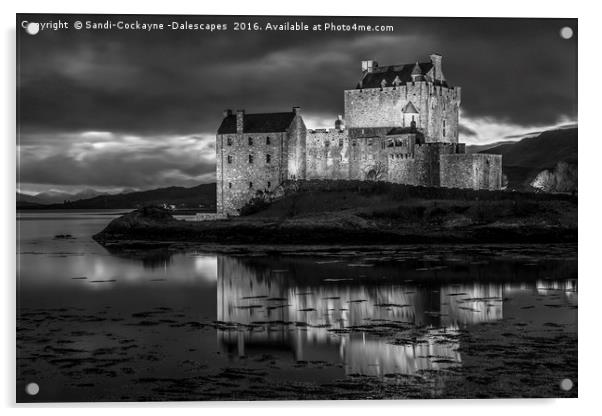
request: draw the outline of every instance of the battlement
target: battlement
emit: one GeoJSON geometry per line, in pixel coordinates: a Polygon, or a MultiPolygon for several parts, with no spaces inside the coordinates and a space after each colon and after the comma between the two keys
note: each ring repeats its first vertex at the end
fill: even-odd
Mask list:
{"type": "Polygon", "coordinates": [[[431,82],[425,81],[418,81],[414,82],[410,82],[396,86],[395,85],[391,86],[367,88],[360,88],[344,90],[345,95],[361,96],[367,94],[372,94],[376,92],[394,94],[404,96],[416,94],[427,94],[431,96],[442,96],[454,99],[460,101],[462,88],[457,86],[452,87],[443,85],[437,85],[431,82]]]}

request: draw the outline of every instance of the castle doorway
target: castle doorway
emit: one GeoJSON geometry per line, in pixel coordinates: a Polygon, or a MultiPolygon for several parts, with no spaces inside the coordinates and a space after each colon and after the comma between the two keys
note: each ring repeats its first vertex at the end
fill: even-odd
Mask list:
{"type": "Polygon", "coordinates": [[[377,173],[375,169],[371,169],[367,174],[366,176],[366,180],[373,181],[377,180],[377,173]]]}

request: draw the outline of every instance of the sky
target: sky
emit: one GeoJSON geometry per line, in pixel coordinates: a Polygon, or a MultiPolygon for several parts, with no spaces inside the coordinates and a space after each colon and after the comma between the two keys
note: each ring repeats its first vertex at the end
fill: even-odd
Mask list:
{"type": "Polygon", "coordinates": [[[373,59],[384,65],[427,61],[431,52],[443,55],[443,71],[449,84],[462,87],[460,140],[469,144],[482,144],[521,137],[525,134],[577,123],[577,19],[509,19],[298,17],[35,15],[18,15],[17,28],[23,22],[70,22],[68,29],[44,30],[33,36],[20,29],[17,34],[17,143],[18,191],[32,194],[52,190],[71,192],[92,189],[108,192],[175,186],[193,186],[215,180],[215,134],[225,109],[245,109],[248,113],[288,111],[299,105],[308,128],[333,127],[336,116],[343,113],[343,90],[354,88],[361,75],[361,60],[373,59]],[[287,21],[309,24],[381,24],[394,26],[391,32],[315,31],[234,31],[234,22],[282,24],[287,21]],[[170,29],[153,31],[133,30],[77,30],[72,27],[75,20],[101,22],[123,22],[227,24],[228,30],[217,31],[170,29]],[[564,26],[574,30],[570,40],[560,36],[564,26]]]}

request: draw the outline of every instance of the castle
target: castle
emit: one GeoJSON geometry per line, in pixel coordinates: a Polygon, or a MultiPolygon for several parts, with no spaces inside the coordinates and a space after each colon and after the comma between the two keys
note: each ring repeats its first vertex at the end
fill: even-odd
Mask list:
{"type": "Polygon", "coordinates": [[[458,134],[461,88],[448,85],[442,70],[442,56],[433,53],[429,62],[387,66],[380,66],[374,61],[363,61],[361,78],[354,89],[344,91],[344,115],[337,118],[334,128],[310,130],[306,128],[299,107],[293,107],[291,112],[247,114],[242,110],[235,111],[226,110],[217,134],[216,146],[217,166],[217,212],[221,214],[236,214],[258,191],[271,192],[285,180],[326,179],[380,180],[411,185],[497,190],[501,188],[502,162],[500,155],[486,154],[467,154],[458,134]]]}

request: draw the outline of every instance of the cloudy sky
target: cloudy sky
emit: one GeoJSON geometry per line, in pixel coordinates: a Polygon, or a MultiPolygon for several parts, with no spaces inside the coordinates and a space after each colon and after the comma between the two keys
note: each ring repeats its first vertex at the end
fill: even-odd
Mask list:
{"type": "MultiPolygon", "coordinates": [[[[44,30],[33,36],[19,30],[17,41],[18,80],[17,89],[19,190],[29,193],[51,190],[77,191],[90,188],[106,191],[154,188],[173,185],[190,186],[214,180],[214,136],[224,108],[244,108],[248,112],[287,111],[293,106],[301,106],[308,127],[330,127],[337,114],[343,114],[343,90],[353,88],[359,79],[362,59],[374,59],[383,65],[426,61],[432,51],[443,55],[443,71],[451,84],[463,87],[461,140],[470,143],[487,143],[577,121],[577,20],[568,19],[465,19],[281,17],[259,18],[160,16],[111,16],[112,21],[226,23],[230,30],[219,32],[168,29],[154,32],[130,31],[44,30]],[[394,25],[393,33],[325,32],[253,32],[232,30],[234,21],[283,23],[288,20],[314,24],[327,22],[394,25]],[[560,37],[561,28],[569,26],[575,31],[571,40],[560,37]]],[[[20,15],[18,19],[38,22],[88,20],[103,22],[108,16],[20,15]]]]}

